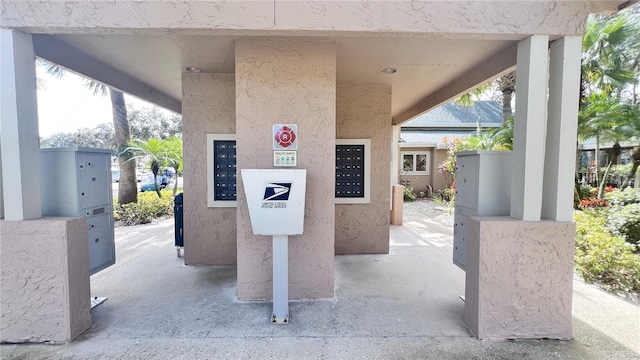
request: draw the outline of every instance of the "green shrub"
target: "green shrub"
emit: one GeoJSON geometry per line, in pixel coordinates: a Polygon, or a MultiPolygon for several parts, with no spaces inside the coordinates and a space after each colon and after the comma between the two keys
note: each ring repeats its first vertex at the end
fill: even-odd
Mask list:
{"type": "Polygon", "coordinates": [[[609,173],[609,179],[613,178],[626,176],[629,174],[632,167],[632,163],[628,163],[630,164],[620,165],[615,165],[611,166],[609,173]]]}
{"type": "Polygon", "coordinates": [[[579,211],[575,212],[576,229],[576,250],[575,259],[577,272],[588,282],[595,282],[603,285],[614,291],[622,291],[640,294],[640,254],[633,253],[633,248],[625,242],[623,238],[612,235],[606,226],[606,211],[601,209],[579,211]]]}
{"type": "Polygon", "coordinates": [[[416,197],[414,193],[413,194],[413,189],[412,187],[407,185],[407,186],[404,187],[403,192],[404,201],[406,201],[411,202],[416,200],[416,197]]]}
{"type": "Polygon", "coordinates": [[[623,191],[615,190],[608,193],[605,196],[611,206],[607,216],[607,226],[613,235],[624,237],[627,242],[636,246],[636,251],[640,250],[640,223],[640,189],[636,188],[628,188],[623,191]]]}
{"type": "Polygon", "coordinates": [[[615,206],[610,209],[607,218],[607,226],[612,233],[614,235],[623,237],[629,243],[636,246],[636,251],[640,250],[640,203],[634,203],[622,206],[615,206]]]}
{"type": "Polygon", "coordinates": [[[597,189],[589,185],[585,184],[581,184],[578,188],[579,196],[581,200],[593,197],[597,191],[597,189]]]}
{"type": "Polygon", "coordinates": [[[624,205],[636,203],[640,203],[640,188],[628,188],[623,191],[616,190],[606,193],[605,197],[612,206],[620,205],[624,205]]]}
{"type": "Polygon", "coordinates": [[[159,198],[155,192],[144,192],[138,194],[138,202],[121,205],[115,202],[114,207],[114,219],[124,225],[133,225],[150,223],[153,219],[169,216],[173,216],[173,201],[172,190],[166,189],[161,191],[162,198],[159,198]]]}

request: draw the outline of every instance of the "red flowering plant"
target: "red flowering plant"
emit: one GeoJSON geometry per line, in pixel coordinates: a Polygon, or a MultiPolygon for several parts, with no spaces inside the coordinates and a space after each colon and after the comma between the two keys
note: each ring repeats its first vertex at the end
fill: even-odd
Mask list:
{"type": "Polygon", "coordinates": [[[580,206],[583,209],[593,208],[597,208],[608,207],[609,206],[608,202],[604,199],[590,198],[586,198],[581,201],[580,206]]]}
{"type": "Polygon", "coordinates": [[[456,184],[455,177],[456,157],[455,153],[464,150],[465,142],[459,138],[449,139],[445,137],[440,142],[447,145],[447,158],[438,165],[438,172],[444,176],[448,187],[438,193],[439,197],[443,202],[447,202],[450,208],[454,207],[455,197],[455,192],[456,184]]]}
{"type": "Polygon", "coordinates": [[[440,142],[447,145],[447,159],[440,163],[438,167],[438,172],[440,173],[445,177],[448,187],[451,181],[455,182],[455,169],[456,159],[455,152],[463,150],[463,142],[459,138],[455,138],[450,140],[445,136],[440,142]]]}

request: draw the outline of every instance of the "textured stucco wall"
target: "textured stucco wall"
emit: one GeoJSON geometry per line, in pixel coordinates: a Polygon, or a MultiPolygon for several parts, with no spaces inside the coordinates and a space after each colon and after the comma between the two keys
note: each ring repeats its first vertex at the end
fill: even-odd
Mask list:
{"type": "Polygon", "coordinates": [[[588,13],[605,9],[617,10],[617,5],[624,1],[449,1],[421,1],[401,2],[392,0],[367,2],[345,1],[231,1],[196,1],[174,0],[152,1],[127,0],[111,1],[75,1],[71,7],[66,1],[4,0],[1,20],[6,26],[27,29],[38,28],[43,31],[85,32],[89,29],[103,28],[98,32],[143,33],[143,29],[181,29],[195,33],[211,33],[223,29],[250,30],[362,31],[391,32],[492,34],[532,34],[536,33],[578,35],[583,34],[588,13]]]}
{"type": "MultiPolygon", "coordinates": [[[[255,168],[273,168],[272,131],[273,124],[286,123],[298,124],[299,135],[298,168],[307,170],[304,234],[289,237],[289,297],[294,298],[313,298],[332,297],[334,282],[334,225],[335,208],[334,199],[336,112],[336,67],[335,42],[273,41],[259,41],[243,40],[236,43],[236,70],[237,162],[238,169],[255,168]]],[[[243,299],[270,299],[272,295],[272,250],[270,237],[253,235],[244,190],[238,178],[238,298],[243,299]]]]}
{"type": "Polygon", "coordinates": [[[568,222],[526,222],[507,217],[478,217],[468,219],[467,229],[466,281],[465,292],[466,297],[464,319],[469,329],[481,339],[496,339],[539,338],[572,339],[572,301],[575,224],[568,222]]]}
{"type": "Polygon", "coordinates": [[[71,341],[91,326],[89,265],[86,218],[43,218],[29,221],[1,221],[0,253],[1,267],[0,286],[2,290],[1,303],[0,342],[50,342],[57,343],[71,341]]]}
{"type": "Polygon", "coordinates": [[[185,264],[194,265],[229,265],[236,264],[236,208],[209,208],[207,202],[207,147],[206,138],[208,133],[227,134],[235,134],[235,76],[228,74],[183,73],[183,133],[184,167],[184,228],[185,264]]]}
{"type": "Polygon", "coordinates": [[[338,86],[336,110],[337,134],[337,139],[371,139],[370,204],[336,204],[335,209],[336,214],[335,247],[336,254],[359,254],[388,253],[389,249],[390,168],[391,154],[391,88],[386,86],[338,86]]]}
{"type": "Polygon", "coordinates": [[[449,185],[450,185],[453,179],[449,179],[449,184],[447,184],[447,180],[444,175],[438,172],[438,167],[442,162],[446,160],[447,156],[447,149],[433,149],[432,154],[432,184],[433,192],[436,193],[441,190],[443,190],[449,185]]]}

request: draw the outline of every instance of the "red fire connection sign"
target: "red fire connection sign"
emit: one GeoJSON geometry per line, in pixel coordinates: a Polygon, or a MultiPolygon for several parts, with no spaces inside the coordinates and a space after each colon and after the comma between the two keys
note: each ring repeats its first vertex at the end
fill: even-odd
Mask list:
{"type": "Polygon", "coordinates": [[[273,126],[273,131],[274,141],[273,145],[274,149],[278,149],[297,150],[297,125],[293,124],[279,124],[273,126]]]}

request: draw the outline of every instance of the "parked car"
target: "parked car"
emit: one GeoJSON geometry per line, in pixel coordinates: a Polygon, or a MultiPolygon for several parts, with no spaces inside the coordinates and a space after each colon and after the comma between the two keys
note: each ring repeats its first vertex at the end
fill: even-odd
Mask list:
{"type": "Polygon", "coordinates": [[[163,170],[163,174],[169,178],[173,178],[175,174],[175,172],[170,168],[166,168],[163,170]]]}
{"type": "MultiPolygon", "coordinates": [[[[114,170],[116,171],[112,171],[112,182],[119,182],[120,178],[120,174],[121,175],[119,170],[114,170]]],[[[143,177],[143,173],[136,172],[136,178],[137,182],[141,182],[143,177]]]]}
{"type": "MultiPolygon", "coordinates": [[[[153,174],[148,174],[141,181],[140,192],[149,191],[155,191],[155,188],[153,180],[153,174]]],[[[159,188],[162,189],[166,188],[168,184],[168,180],[167,176],[159,173],[156,179],[159,188]]]]}

